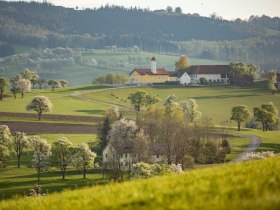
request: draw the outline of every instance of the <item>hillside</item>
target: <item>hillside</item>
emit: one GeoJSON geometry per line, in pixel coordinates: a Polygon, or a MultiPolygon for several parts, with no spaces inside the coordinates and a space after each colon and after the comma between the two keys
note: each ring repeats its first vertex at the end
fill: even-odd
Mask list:
{"type": "Polygon", "coordinates": [[[248,21],[243,21],[239,19],[232,21],[228,21],[216,16],[208,17],[202,17],[198,15],[148,11],[150,10],[132,8],[128,9],[116,6],[108,6],[95,9],[76,10],[62,7],[57,7],[47,3],[42,3],[10,2],[0,1],[0,47],[1,49],[1,42],[9,44],[2,47],[8,54],[13,52],[13,45],[21,44],[39,48],[69,47],[74,48],[79,47],[99,49],[114,45],[125,48],[137,45],[142,50],[163,53],[171,53],[186,54],[190,57],[197,57],[214,59],[219,60],[241,60],[258,64],[267,70],[280,67],[279,55],[280,37],[279,18],[270,18],[265,16],[259,17],[252,16],[248,21]]]}
{"type": "Polygon", "coordinates": [[[239,164],[196,170],[177,175],[159,177],[155,177],[147,180],[139,180],[118,184],[113,184],[106,186],[99,186],[86,189],[65,192],[38,198],[26,198],[8,201],[1,201],[0,208],[3,210],[14,209],[27,209],[31,210],[39,208],[41,210],[48,209],[59,210],[76,208],[77,210],[82,209],[208,209],[259,209],[257,210],[267,209],[271,210],[280,208],[280,177],[279,173],[280,167],[280,157],[277,158],[258,161],[247,162],[239,164]]]}

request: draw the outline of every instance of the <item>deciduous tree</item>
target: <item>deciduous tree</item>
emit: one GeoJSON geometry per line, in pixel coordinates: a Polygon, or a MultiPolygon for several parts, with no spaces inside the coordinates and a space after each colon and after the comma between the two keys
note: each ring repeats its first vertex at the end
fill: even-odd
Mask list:
{"type": "Polygon", "coordinates": [[[32,99],[32,100],[26,107],[27,112],[32,110],[37,112],[38,118],[40,121],[41,119],[41,117],[44,112],[50,112],[52,110],[53,106],[51,102],[47,97],[43,96],[37,96],[32,99]]]}
{"type": "Polygon", "coordinates": [[[59,82],[55,80],[49,80],[48,82],[48,86],[51,86],[53,92],[55,89],[56,88],[60,88],[60,82],[59,82]]]}
{"type": "Polygon", "coordinates": [[[32,91],[31,90],[31,82],[27,79],[21,79],[17,82],[16,87],[16,88],[21,94],[23,99],[25,93],[28,92],[32,91]]]}
{"type": "Polygon", "coordinates": [[[39,76],[37,72],[36,71],[32,71],[27,68],[25,68],[23,72],[21,74],[22,78],[25,79],[29,80],[32,84],[34,90],[34,85],[36,84],[39,79],[39,76]]]}
{"type": "Polygon", "coordinates": [[[16,132],[14,136],[12,138],[11,143],[11,147],[14,152],[15,152],[17,159],[17,167],[20,168],[20,159],[24,149],[29,147],[29,140],[26,135],[25,133],[21,132],[16,132]]]}
{"type": "Polygon", "coordinates": [[[254,111],[254,116],[256,119],[256,121],[258,121],[262,123],[263,131],[267,131],[270,129],[272,129],[272,124],[275,123],[278,118],[278,111],[275,105],[271,102],[267,104],[263,104],[259,106],[255,107],[254,106],[253,113],[254,111]]]}
{"type": "Polygon", "coordinates": [[[0,77],[0,100],[3,100],[3,94],[6,90],[6,89],[10,84],[10,80],[4,77],[0,77]]]}
{"type": "Polygon", "coordinates": [[[191,122],[192,122],[196,119],[197,119],[201,116],[201,112],[197,111],[198,105],[195,99],[190,99],[181,103],[182,108],[185,114],[187,119],[191,122]]]}
{"type": "Polygon", "coordinates": [[[52,147],[52,161],[53,165],[60,169],[63,181],[65,178],[65,173],[67,169],[68,166],[72,163],[73,155],[72,151],[71,150],[72,143],[66,138],[64,137],[62,137],[56,141],[53,142],[52,147]]]}
{"type": "Polygon", "coordinates": [[[32,136],[34,137],[30,139],[30,143],[34,150],[32,162],[32,166],[37,172],[37,180],[40,181],[40,174],[45,171],[49,169],[48,168],[50,165],[51,146],[45,139],[40,138],[40,136],[32,136]]]}
{"type": "Polygon", "coordinates": [[[185,55],[181,55],[181,56],[175,63],[175,70],[177,71],[186,69],[190,67],[190,65],[191,65],[189,60],[187,56],[185,55]]]}
{"type": "Polygon", "coordinates": [[[247,106],[245,105],[237,105],[239,106],[234,106],[232,109],[231,114],[232,112],[230,119],[235,121],[237,122],[238,130],[239,132],[240,130],[241,123],[249,119],[250,117],[250,112],[247,106]]]}
{"type": "Polygon", "coordinates": [[[0,125],[0,168],[2,168],[6,167],[8,161],[9,155],[9,148],[11,141],[11,133],[9,127],[5,125],[0,125]]]}
{"type": "Polygon", "coordinates": [[[90,149],[87,143],[82,143],[79,148],[75,154],[74,163],[79,170],[80,168],[83,172],[83,177],[85,180],[86,176],[86,172],[88,168],[92,168],[94,165],[94,160],[96,156],[96,154],[90,150],[90,149]]]}
{"type": "Polygon", "coordinates": [[[69,85],[68,81],[64,80],[60,80],[60,86],[63,87],[68,87],[68,83],[69,85]]]}

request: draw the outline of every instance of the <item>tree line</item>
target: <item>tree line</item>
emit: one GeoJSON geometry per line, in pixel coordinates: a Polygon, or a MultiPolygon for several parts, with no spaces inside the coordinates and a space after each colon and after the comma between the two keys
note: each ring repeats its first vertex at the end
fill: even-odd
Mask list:
{"type": "MultiPolygon", "coordinates": [[[[197,57],[224,60],[242,60],[260,65],[265,68],[279,68],[280,64],[279,57],[279,17],[272,18],[265,16],[253,16],[247,21],[239,19],[232,21],[228,21],[218,18],[214,15],[209,18],[178,13],[160,13],[142,9],[132,8],[128,9],[116,6],[107,6],[96,9],[76,10],[59,7],[55,7],[48,3],[4,2],[0,2],[0,11],[2,15],[0,18],[1,27],[0,34],[0,40],[9,43],[22,44],[37,47],[69,47],[74,48],[79,47],[99,49],[116,45],[123,48],[133,47],[135,45],[139,46],[141,50],[163,53],[174,53],[187,54],[192,57],[197,57]],[[22,14],[20,19],[18,14],[22,14]],[[109,23],[104,26],[104,22],[109,23]],[[269,32],[267,28],[271,29],[269,32]]],[[[7,48],[7,55],[12,52],[13,45],[7,48]]]]}
{"type": "Polygon", "coordinates": [[[40,79],[39,74],[35,71],[30,70],[26,68],[21,73],[10,79],[9,79],[5,77],[0,77],[0,100],[3,100],[3,96],[6,91],[10,86],[10,90],[16,100],[17,94],[20,93],[23,99],[25,93],[31,92],[31,86],[32,86],[34,90],[36,84],[41,90],[43,86],[43,85],[51,87],[53,92],[56,88],[67,87],[68,85],[68,81],[64,80],[51,80],[47,81],[43,79],[40,79]]]}
{"type": "Polygon", "coordinates": [[[94,167],[94,161],[96,154],[90,149],[88,144],[83,143],[77,148],[73,148],[72,144],[66,137],[62,137],[55,141],[51,145],[44,139],[36,135],[32,137],[27,137],[25,133],[21,132],[16,132],[12,135],[8,126],[4,125],[0,125],[0,168],[5,168],[7,165],[9,160],[10,154],[9,152],[12,151],[15,153],[17,160],[17,167],[20,168],[21,164],[21,157],[25,149],[32,149],[33,153],[32,159],[30,163],[37,173],[37,180],[40,181],[40,177],[42,173],[46,171],[51,167],[55,167],[59,169],[61,173],[62,179],[65,179],[66,172],[70,166],[74,166],[78,170],[82,172],[84,180],[86,178],[86,174],[88,169],[94,167]]]}

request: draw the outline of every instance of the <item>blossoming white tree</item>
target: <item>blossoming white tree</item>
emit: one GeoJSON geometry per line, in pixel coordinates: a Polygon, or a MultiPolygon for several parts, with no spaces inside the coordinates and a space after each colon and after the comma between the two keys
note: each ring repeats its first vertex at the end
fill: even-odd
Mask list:
{"type": "Polygon", "coordinates": [[[42,113],[46,112],[50,112],[52,110],[53,106],[51,102],[48,97],[42,96],[37,96],[32,99],[32,100],[26,107],[27,112],[32,110],[37,112],[38,118],[40,121],[41,119],[42,113]]]}
{"type": "Polygon", "coordinates": [[[9,127],[5,125],[0,125],[0,168],[2,168],[6,167],[9,156],[9,148],[8,148],[10,144],[11,138],[11,133],[9,127]]]}
{"type": "Polygon", "coordinates": [[[73,155],[71,149],[72,144],[67,138],[63,137],[62,137],[56,141],[53,142],[52,149],[52,161],[53,165],[60,169],[63,181],[65,178],[65,173],[67,169],[68,166],[72,163],[73,155]]]}
{"type": "Polygon", "coordinates": [[[31,82],[27,79],[21,79],[17,82],[16,87],[16,88],[21,94],[23,99],[25,93],[28,92],[32,91],[31,90],[31,82]]]}
{"type": "Polygon", "coordinates": [[[96,156],[96,154],[90,150],[88,144],[84,143],[82,143],[77,151],[75,155],[74,163],[79,170],[80,168],[83,172],[83,177],[85,180],[86,176],[86,170],[94,166],[94,160],[96,156]]]}
{"type": "Polygon", "coordinates": [[[27,138],[25,133],[21,132],[16,132],[12,139],[11,143],[11,147],[15,153],[17,157],[17,166],[19,169],[20,165],[20,160],[22,153],[24,149],[29,147],[29,139],[27,138]]]}
{"type": "Polygon", "coordinates": [[[198,106],[198,104],[197,104],[195,99],[190,99],[181,103],[182,108],[186,115],[187,119],[191,122],[193,122],[193,120],[199,118],[201,116],[201,112],[200,112],[197,110],[198,106]]]}
{"type": "Polygon", "coordinates": [[[44,139],[40,138],[40,136],[35,136],[29,140],[34,150],[32,162],[32,166],[37,172],[37,180],[40,181],[40,173],[47,170],[50,164],[51,147],[51,145],[44,139]]]}

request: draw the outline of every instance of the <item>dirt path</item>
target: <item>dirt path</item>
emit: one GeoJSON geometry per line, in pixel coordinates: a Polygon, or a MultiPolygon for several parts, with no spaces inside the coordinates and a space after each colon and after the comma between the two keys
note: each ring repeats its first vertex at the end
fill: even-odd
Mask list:
{"type": "Polygon", "coordinates": [[[261,142],[261,138],[257,136],[251,135],[239,134],[241,135],[237,135],[239,136],[247,138],[250,138],[250,143],[245,151],[239,155],[236,159],[232,160],[233,163],[243,162],[242,157],[248,153],[255,152],[259,146],[261,142]]]}

